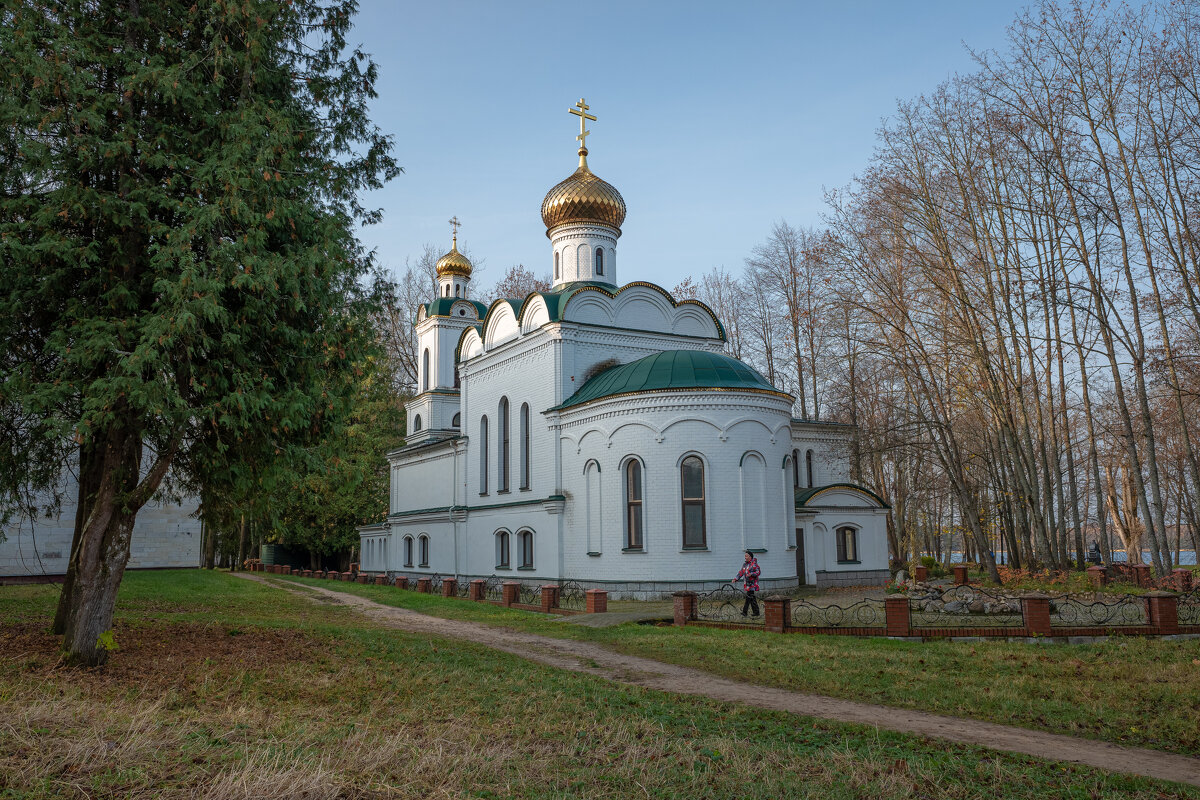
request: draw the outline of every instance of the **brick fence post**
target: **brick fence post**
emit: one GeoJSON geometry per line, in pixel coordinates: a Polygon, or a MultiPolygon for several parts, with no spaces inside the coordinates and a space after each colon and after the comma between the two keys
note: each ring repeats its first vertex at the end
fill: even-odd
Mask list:
{"type": "Polygon", "coordinates": [[[1086,572],[1090,582],[1093,587],[1098,589],[1104,587],[1108,582],[1108,573],[1105,567],[1099,565],[1095,565],[1087,568],[1086,572]]]}
{"type": "Polygon", "coordinates": [[[769,632],[784,633],[789,626],[791,614],[791,599],[787,597],[775,596],[764,598],[764,629],[769,632]]]}
{"type": "Polygon", "coordinates": [[[697,618],[697,593],[690,591],[678,591],[673,594],[674,625],[683,626],[697,618]]]}
{"type": "Polygon", "coordinates": [[[1149,588],[1152,584],[1149,566],[1144,564],[1136,564],[1132,566],[1134,573],[1134,581],[1135,585],[1145,588],[1149,588]]]}
{"type": "Polygon", "coordinates": [[[518,601],[520,587],[520,583],[516,581],[505,581],[502,585],[502,605],[506,607],[510,607],[518,601]]]}
{"type": "Polygon", "coordinates": [[[442,596],[447,598],[456,596],[457,592],[457,578],[444,578],[442,584],[442,596]]]}
{"type": "Polygon", "coordinates": [[[394,583],[395,587],[401,589],[408,589],[409,580],[407,576],[401,576],[396,576],[394,583]]]}
{"type": "Polygon", "coordinates": [[[340,573],[335,570],[330,570],[325,575],[326,579],[335,580],[335,581],[340,579],[340,573]]]}
{"type": "Polygon", "coordinates": [[[1179,633],[1178,612],[1178,599],[1176,594],[1168,592],[1156,591],[1149,593],[1146,597],[1148,620],[1150,626],[1157,628],[1160,635],[1174,635],[1179,633]]]}
{"type": "Polygon", "coordinates": [[[928,568],[923,565],[913,567],[913,578],[919,582],[926,582],[928,579],[928,568]]]}
{"type": "Polygon", "coordinates": [[[369,574],[364,572],[359,572],[356,577],[356,582],[360,584],[367,584],[370,582],[371,578],[369,574]]]}
{"type": "Polygon", "coordinates": [[[428,577],[420,577],[417,581],[417,591],[423,593],[431,593],[432,585],[432,579],[428,577]]]}
{"type": "Polygon", "coordinates": [[[482,579],[474,579],[470,581],[469,590],[469,599],[478,602],[485,600],[486,580],[482,579]]]}
{"type": "Polygon", "coordinates": [[[1029,635],[1050,635],[1051,631],[1050,614],[1050,601],[1048,596],[1038,593],[1024,595],[1020,598],[1024,625],[1029,635]]]}
{"type": "Polygon", "coordinates": [[[964,565],[955,565],[952,567],[954,578],[954,584],[957,586],[961,586],[968,585],[969,581],[968,574],[968,567],[964,565]]]}
{"type": "Polygon", "coordinates": [[[374,582],[373,580],[374,585],[386,585],[387,581],[387,576],[383,574],[375,575],[374,582]]]}
{"type": "Polygon", "coordinates": [[[353,582],[355,578],[354,573],[347,571],[342,573],[341,574],[341,580],[345,582],[353,582]]]}
{"type": "Polygon", "coordinates": [[[594,589],[590,589],[586,591],[586,613],[606,613],[607,609],[608,592],[604,590],[594,589]]]}
{"type": "Polygon", "coordinates": [[[908,637],[911,633],[911,617],[908,596],[887,596],[884,601],[886,635],[893,637],[908,637]]]}
{"type": "Polygon", "coordinates": [[[557,584],[547,584],[542,586],[541,595],[541,610],[545,613],[551,613],[551,610],[559,607],[558,597],[560,588],[557,584]]]}
{"type": "Polygon", "coordinates": [[[349,570],[352,573],[357,573],[360,568],[360,564],[357,562],[351,562],[349,570]]]}

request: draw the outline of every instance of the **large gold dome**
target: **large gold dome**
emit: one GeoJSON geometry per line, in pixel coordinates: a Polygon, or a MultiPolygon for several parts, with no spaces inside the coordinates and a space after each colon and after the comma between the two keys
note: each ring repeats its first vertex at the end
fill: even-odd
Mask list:
{"type": "Polygon", "coordinates": [[[442,256],[436,263],[436,272],[439,277],[455,275],[471,277],[473,266],[469,260],[457,250],[455,238],[451,251],[442,256]]]}
{"type": "Polygon", "coordinates": [[[553,187],[546,195],[541,208],[543,220],[547,228],[547,236],[552,228],[569,223],[599,223],[619,230],[626,216],[626,204],[617,189],[591,172],[586,163],[586,151],[580,151],[580,167],[570,176],[553,187]]]}

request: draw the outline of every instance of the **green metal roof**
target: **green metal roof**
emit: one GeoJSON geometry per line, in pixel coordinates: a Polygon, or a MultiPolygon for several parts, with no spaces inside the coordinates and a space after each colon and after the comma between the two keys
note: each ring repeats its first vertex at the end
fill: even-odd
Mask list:
{"type": "Polygon", "coordinates": [[[479,318],[482,319],[488,310],[488,306],[482,303],[472,300],[466,300],[463,298],[440,297],[428,303],[424,304],[427,316],[451,316],[451,307],[456,302],[465,302],[469,303],[475,307],[479,318]]]}
{"type": "Polygon", "coordinates": [[[821,492],[832,489],[842,489],[856,491],[867,495],[873,499],[883,508],[891,508],[888,504],[874,492],[864,487],[850,483],[837,483],[828,485],[795,489],[795,510],[800,510],[806,506],[809,500],[821,492]]]}
{"type": "Polygon", "coordinates": [[[654,354],[604,371],[588,380],[564,403],[552,410],[568,408],[607,397],[629,393],[655,391],[672,391],[692,389],[732,389],[778,392],[761,374],[742,362],[723,354],[696,350],[671,350],[654,354]]]}

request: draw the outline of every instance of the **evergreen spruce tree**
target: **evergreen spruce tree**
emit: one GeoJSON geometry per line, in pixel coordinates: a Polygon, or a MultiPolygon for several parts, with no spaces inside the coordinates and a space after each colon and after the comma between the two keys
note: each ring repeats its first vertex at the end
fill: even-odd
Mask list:
{"type": "Polygon", "coordinates": [[[249,495],[253,471],[238,466],[292,459],[320,439],[348,405],[371,338],[359,282],[371,260],[354,237],[354,226],[377,219],[356,198],[397,173],[388,141],[367,117],[377,69],[366,55],[346,46],[355,3],[329,0],[27,0],[0,6],[0,436],[0,508],[28,511],[30,493],[52,487],[64,467],[74,464],[80,488],[76,534],[56,625],[67,664],[96,665],[106,659],[116,595],[128,558],[133,519],[172,469],[194,484],[232,486],[249,495]]]}

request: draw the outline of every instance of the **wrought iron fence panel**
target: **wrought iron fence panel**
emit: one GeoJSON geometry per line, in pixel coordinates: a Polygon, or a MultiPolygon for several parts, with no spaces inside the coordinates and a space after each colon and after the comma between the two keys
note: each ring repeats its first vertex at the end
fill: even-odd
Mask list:
{"type": "Polygon", "coordinates": [[[519,587],[517,601],[518,604],[540,606],[541,602],[542,585],[531,585],[522,583],[519,587]]]}
{"type": "Polygon", "coordinates": [[[868,598],[844,606],[835,604],[819,605],[804,599],[793,599],[791,603],[791,615],[790,626],[797,627],[881,627],[885,625],[884,601],[868,598]]]}
{"type": "Polygon", "coordinates": [[[559,608],[569,610],[582,611],[586,610],[586,590],[582,585],[575,581],[569,581],[560,584],[559,601],[559,608]]]}
{"type": "Polygon", "coordinates": [[[484,597],[486,601],[503,602],[503,591],[502,587],[504,579],[494,574],[486,579],[484,590],[484,597]]]}
{"type": "Polygon", "coordinates": [[[455,596],[462,599],[469,599],[470,595],[470,589],[471,579],[463,577],[459,577],[456,582],[455,591],[455,596]]]}
{"type": "Polygon", "coordinates": [[[436,595],[440,595],[442,591],[442,588],[444,577],[436,573],[430,576],[430,592],[436,595]]]}
{"type": "Polygon", "coordinates": [[[1140,596],[1133,595],[1115,596],[1097,594],[1091,597],[1078,595],[1058,595],[1050,598],[1050,619],[1052,627],[1136,626],[1149,624],[1145,600],[1140,596]]]}
{"type": "Polygon", "coordinates": [[[762,617],[743,616],[742,611],[746,598],[745,593],[731,585],[725,585],[717,589],[704,593],[700,593],[697,598],[697,616],[698,620],[752,625],[761,623],[762,617]]]}
{"type": "Polygon", "coordinates": [[[942,628],[975,627],[999,627],[1022,628],[1024,623],[1020,599],[975,586],[961,585],[943,588],[934,587],[909,597],[911,627],[942,628]]]}
{"type": "Polygon", "coordinates": [[[1200,625],[1200,587],[1187,592],[1178,596],[1178,623],[1182,625],[1200,625]]]}

